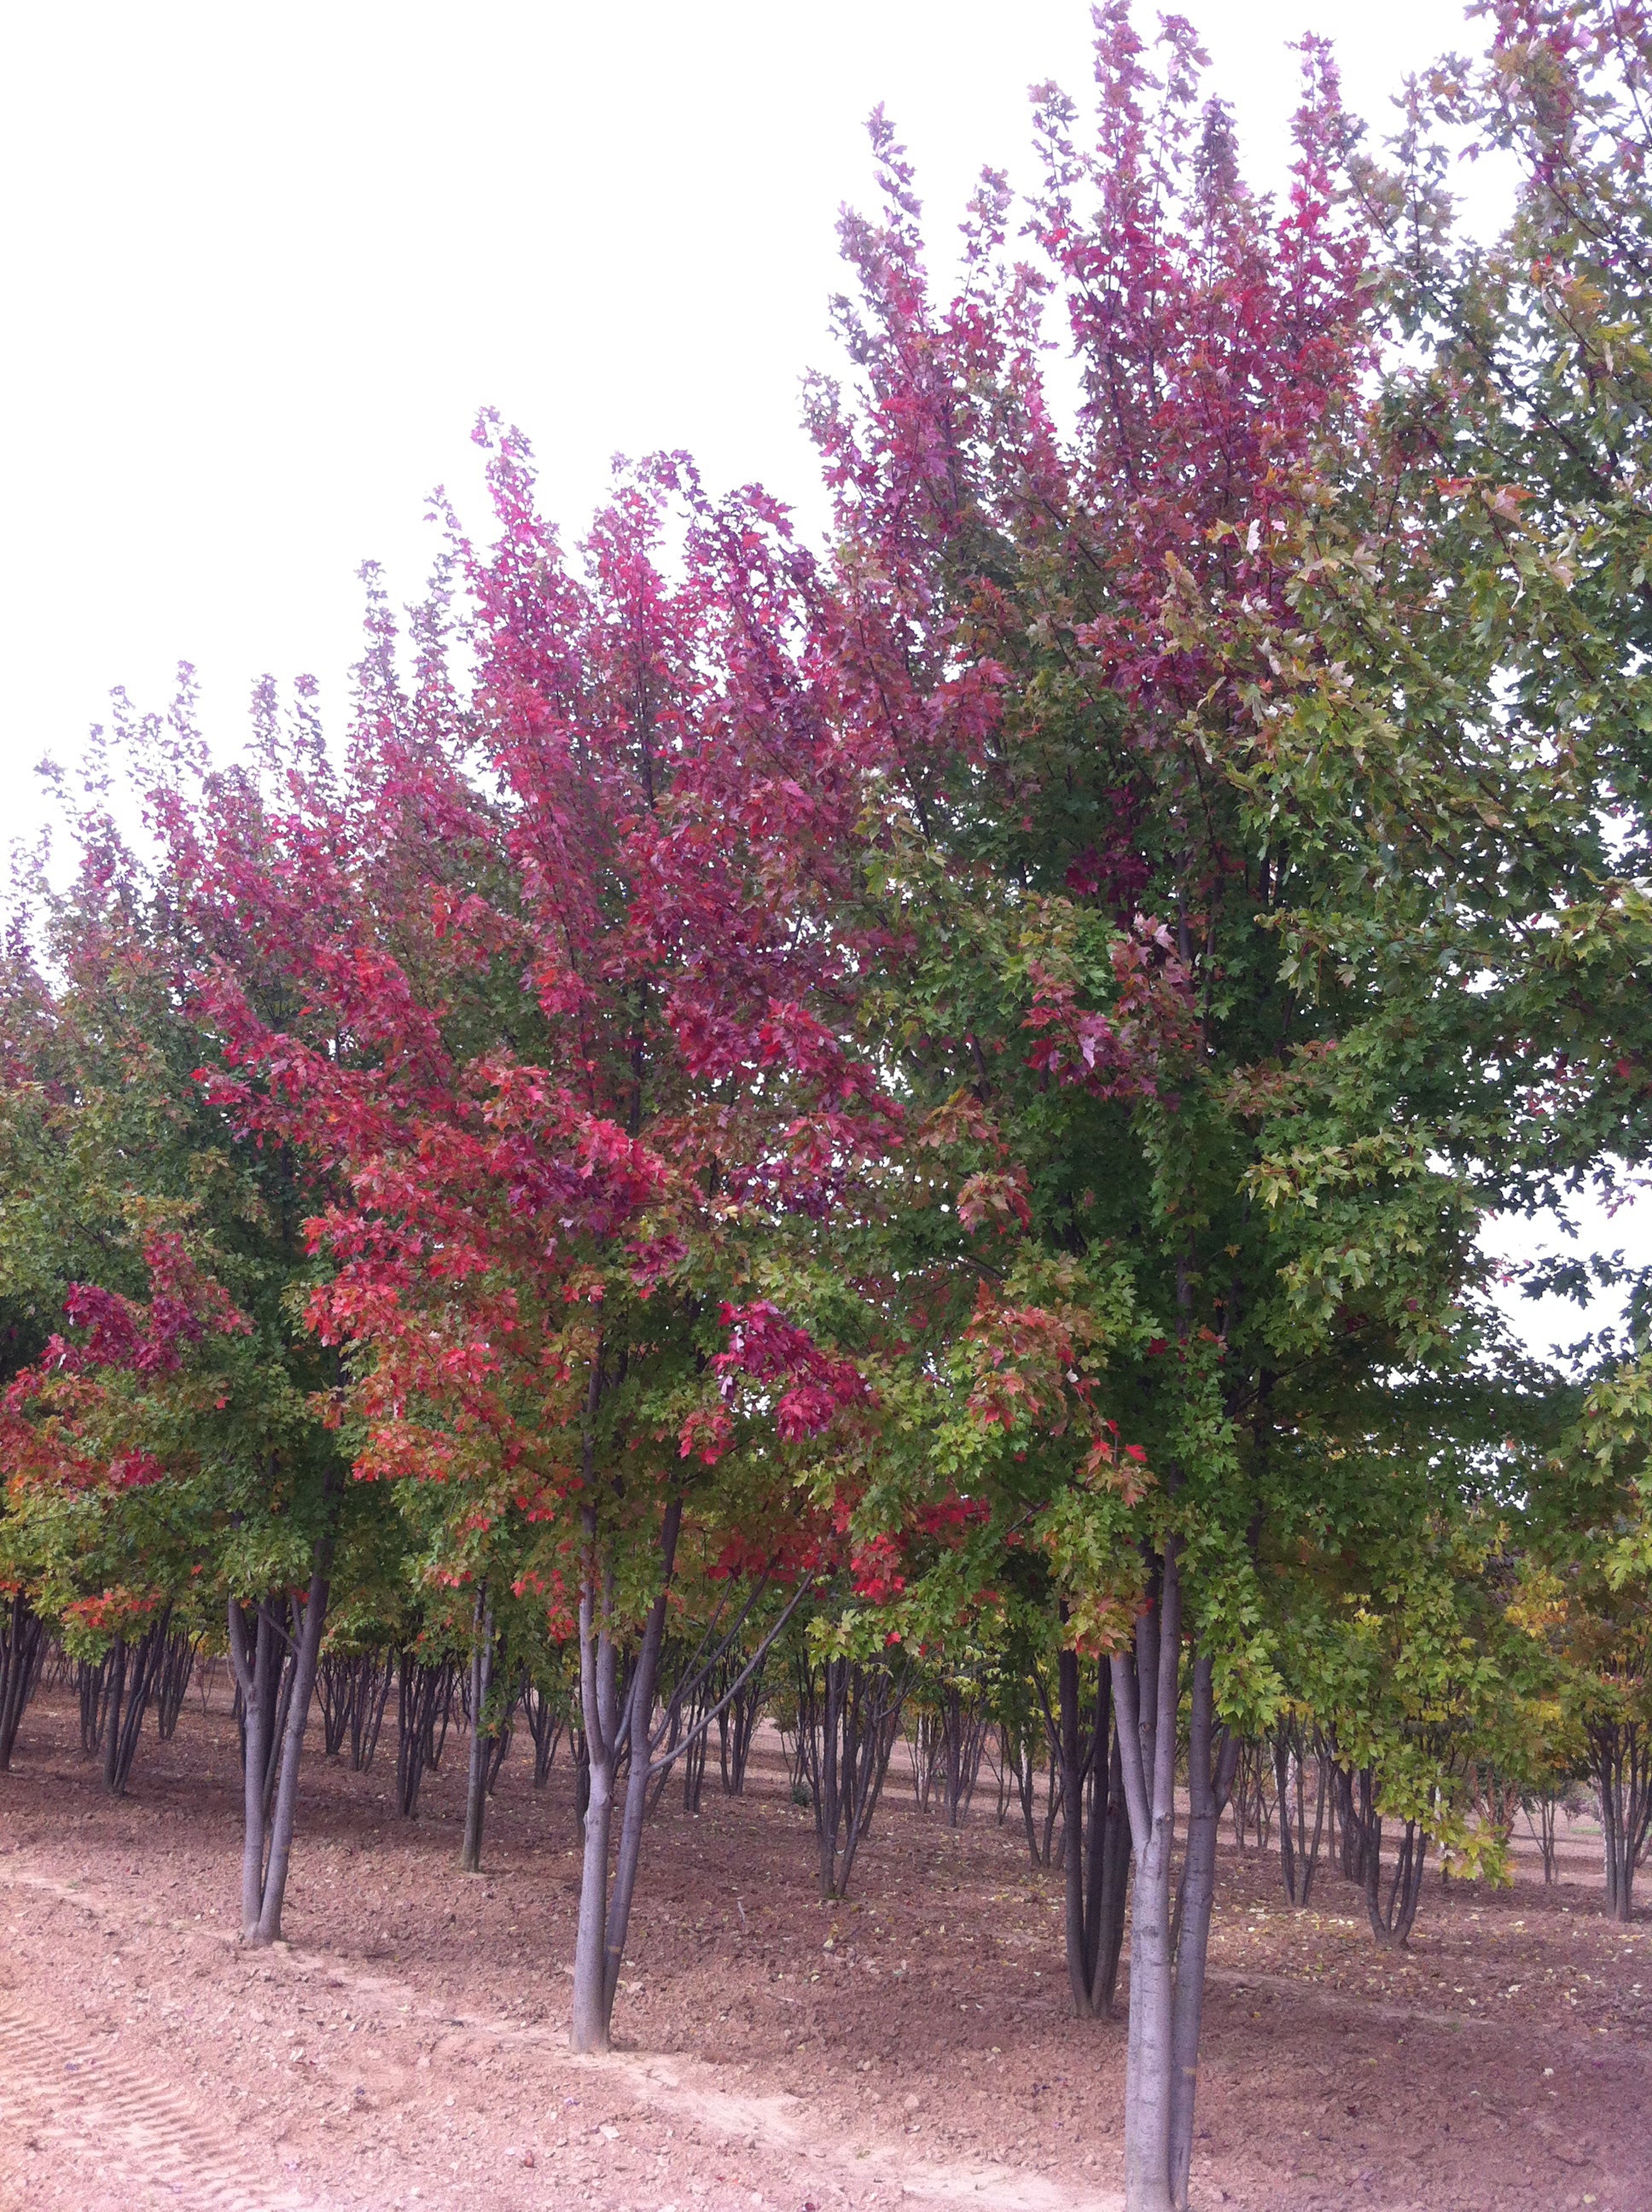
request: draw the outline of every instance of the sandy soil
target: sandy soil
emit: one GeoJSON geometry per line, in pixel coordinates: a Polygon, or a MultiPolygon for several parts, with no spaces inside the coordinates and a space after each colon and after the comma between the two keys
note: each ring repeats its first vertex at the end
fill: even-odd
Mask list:
{"type": "MultiPolygon", "coordinates": [[[[451,1747],[416,1824],[391,1810],[393,1744],[367,1776],[309,1757],[283,1947],[250,1954],[234,1943],[238,1776],[230,1717],[192,1701],[172,1745],[143,1744],[128,1800],[111,1802],[79,1753],[70,1704],[47,1694],[28,1713],[13,1773],[0,1777],[0,2211],[442,2212],[687,2212],[963,2203],[1001,2212],[1107,2212],[1119,2204],[1124,2029],[1071,2020],[1060,1950],[1059,1877],[1030,1867],[1020,1831],[981,1809],[954,1832],[891,1785],[843,1906],[817,1902],[809,1817],[790,1803],[777,1762],[760,1762],[745,1800],[720,1797],[713,1771],[697,1820],[671,1794],[649,1832],[611,2058],[574,2060],[564,2039],[577,1873],[570,1778],[561,1759],[546,1791],[534,1793],[524,1744],[512,1750],[492,1809],[482,1878],[456,1872],[463,1746],[451,1747]]],[[[1552,1892],[1528,1858],[1511,1891],[1430,1878],[1410,1951],[1378,1953],[1355,1893],[1333,1879],[1307,1914],[1284,1905],[1274,1866],[1224,1847],[1200,2092],[1194,2206],[1278,2212],[1361,2206],[1376,2212],[1652,2212],[1652,1919],[1623,1929],[1604,1921],[1588,1838],[1576,1836],[1552,1892]]]]}

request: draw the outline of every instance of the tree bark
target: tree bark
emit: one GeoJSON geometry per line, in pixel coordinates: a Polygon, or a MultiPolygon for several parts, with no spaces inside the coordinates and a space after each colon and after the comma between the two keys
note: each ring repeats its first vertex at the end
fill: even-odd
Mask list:
{"type": "Polygon", "coordinates": [[[325,1539],[318,1547],[295,1656],[283,1731],[280,1765],[270,1822],[269,1855],[254,1941],[264,1946],[278,1941],[282,1932],[282,1913],[295,1823],[298,1778],[302,1744],[317,1668],[328,1600],[331,1543],[325,1539]]]}
{"type": "Polygon", "coordinates": [[[813,1799],[823,1902],[842,1899],[859,1844],[867,1832],[882,1790],[910,1680],[909,1668],[904,1662],[898,1674],[881,1662],[865,1664],[842,1656],[823,1660],[817,1679],[812,1662],[805,1657],[797,1664],[799,1758],[813,1799]]]}
{"type": "Polygon", "coordinates": [[[7,1608],[4,1636],[0,1641],[0,1771],[9,1771],[21,1718],[38,1681],[46,1644],[45,1624],[32,1612],[22,1588],[13,1593],[7,1608]]]}
{"type": "Polygon", "coordinates": [[[329,1534],[316,1543],[310,1583],[295,1639],[278,1627],[272,1599],[259,1601],[251,1642],[245,1614],[233,1596],[228,1608],[228,1649],[243,1705],[244,1834],[241,1888],[242,1942],[261,1947],[281,1940],[282,1907],[295,1825],[299,1769],[328,1602],[331,1541],[329,1534]]]}
{"type": "Polygon", "coordinates": [[[1365,1844],[1365,1877],[1368,1917],[1375,1938],[1386,1947],[1402,1948],[1408,1942],[1420,1898],[1428,1841],[1426,1833],[1416,1821],[1406,1820],[1397,1850],[1395,1868],[1386,1900],[1382,1897],[1382,1818],[1373,1814],[1365,1844]]]}
{"type": "Polygon", "coordinates": [[[1171,1865],[1175,1837],[1175,1783],[1181,1644],[1181,1604],[1178,1549],[1171,1540],[1159,1561],[1146,1608],[1139,1618],[1133,1651],[1116,1652],[1110,1662],[1123,1794],[1135,1853],[1126,2092],[1126,2212],[1187,2212],[1218,1826],[1236,1763],[1238,1745],[1215,1724],[1212,1660],[1194,1646],[1191,1657],[1190,1818],[1173,1933],[1171,1865]]]}
{"type": "Polygon", "coordinates": [[[611,1564],[598,1561],[595,1507],[586,1507],[582,1516],[586,1541],[586,1563],[580,1595],[580,1687],[586,1753],[586,1794],[583,1820],[583,1854],[575,1949],[571,2047],[577,2054],[606,2051],[609,2040],[604,1952],[606,1934],[609,1844],[617,1732],[615,1644],[612,1638],[614,1579],[611,1564]]]}
{"type": "Polygon", "coordinates": [[[1175,1738],[1181,1639],[1180,1583],[1174,1540],[1166,1545],[1151,1601],[1138,1620],[1134,1651],[1114,1654],[1110,1662],[1120,1732],[1123,1778],[1135,1856],[1127,2063],[1125,2167],[1127,2212],[1178,2212],[1172,2193],[1170,2153],[1174,1984],[1170,1925],[1175,1738]]]}
{"type": "Polygon", "coordinates": [[[485,1707],[492,1680],[493,1615],[483,1585],[478,1588],[476,1600],[471,1668],[470,1698],[471,1727],[467,1775],[466,1810],[461,1857],[461,1871],[479,1875],[489,1772],[489,1739],[484,1734],[485,1707]]]}
{"type": "Polygon", "coordinates": [[[636,1877],[651,1777],[650,1743],[655,1685],[682,1513],[681,1492],[673,1495],[666,1508],[660,1539],[661,1585],[651,1608],[627,1699],[624,1728],[629,1740],[629,1757],[627,1790],[605,1927],[603,1986],[604,2049],[607,2045],[636,1877]]]}
{"type": "Polygon", "coordinates": [[[1626,1923],[1633,1918],[1632,1888],[1636,1867],[1652,1827],[1652,1741],[1637,1723],[1613,1721],[1599,1723],[1588,1729],[1591,1762],[1600,1801],[1607,1914],[1612,1919],[1626,1923]]]}
{"type": "Polygon", "coordinates": [[[1131,1851],[1117,1727],[1113,1723],[1110,1671],[1105,1663],[1099,1668],[1094,1719],[1087,1732],[1080,1725],[1080,1673],[1078,1655],[1064,1650],[1058,1660],[1059,1705],[1052,1732],[1052,1753],[1060,1762],[1060,1795],[1064,1829],[1065,1936],[1069,1984],[1078,2018],[1105,2016],[1112,2010],[1121,1950],[1131,1851]]]}
{"type": "Polygon", "coordinates": [[[1182,1880],[1180,1932],[1176,1953],[1173,2008],[1169,2149],[1170,2196],[1179,2209],[1188,2203],[1199,2051],[1210,1929],[1214,1902],[1216,1849],[1220,1814],[1231,1779],[1238,1748],[1236,1741],[1215,1728],[1212,1662],[1208,1655],[1194,1654],[1192,1668],[1189,1759],[1189,1822],[1182,1880]]]}
{"type": "Polygon", "coordinates": [[[1091,1978],[1091,2008],[1096,2016],[1111,2016],[1114,2011],[1133,1861],[1132,1839],[1123,1784],[1121,1752],[1115,1724],[1108,1764],[1106,1806],[1099,1857],[1099,1893],[1096,1911],[1095,1954],[1091,1978]]]}
{"type": "Polygon", "coordinates": [[[229,1653],[243,1704],[243,1759],[244,1835],[241,1884],[241,1933],[243,1942],[255,1942],[262,1899],[264,1854],[264,1772],[266,1756],[264,1732],[271,1702],[270,1678],[273,1660],[274,1631],[267,1600],[258,1606],[252,1644],[249,1650],[246,1620],[240,1602],[233,1595],[228,1601],[228,1625],[229,1653]]]}
{"type": "Polygon", "coordinates": [[[116,1638],[110,1656],[111,1672],[104,1737],[104,1784],[112,1794],[116,1793],[121,1718],[125,1696],[128,1650],[125,1638],[116,1638]]]}
{"type": "Polygon", "coordinates": [[[615,1578],[611,1561],[600,1558],[594,1506],[585,1511],[586,1561],[580,1600],[581,1698],[590,1786],[584,1819],[584,1850],[576,1940],[571,2045],[575,2052],[605,2051],[610,2045],[611,2016],[636,1877],[651,1771],[649,1738],[655,1683],[682,1510],[680,1493],[667,1504],[661,1531],[661,1578],[623,1701],[617,1693],[617,1651],[612,1634],[615,1578]],[[611,1893],[609,1878],[609,1852],[616,1778],[622,1754],[629,1754],[628,1782],[611,1893]]]}
{"type": "Polygon", "coordinates": [[[105,1784],[112,1795],[125,1795],[145,1716],[167,1658],[171,1609],[169,1606],[136,1645],[118,1644],[118,1661],[106,1729],[105,1784]]]}

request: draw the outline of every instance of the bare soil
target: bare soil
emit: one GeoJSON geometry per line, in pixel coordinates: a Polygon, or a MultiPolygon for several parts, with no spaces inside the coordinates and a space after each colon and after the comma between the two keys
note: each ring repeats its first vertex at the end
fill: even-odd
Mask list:
{"type": "MultiPolygon", "coordinates": [[[[996,1825],[988,1788],[955,1832],[892,1778],[844,1906],[817,1903],[810,1816],[792,1803],[779,1757],[759,1754],[744,1799],[722,1797],[713,1764],[698,1820],[670,1791],[648,1832],[611,2058],[574,2060],[564,2041],[578,1865],[566,1754],[537,1794],[525,1740],[512,1750],[490,1811],[482,1877],[458,1873],[464,1746],[452,1740],[416,1823],[394,1817],[392,1742],[366,1776],[309,1752],[283,1947],[247,1953],[234,1941],[239,1844],[234,1723],[192,1697],[173,1744],[143,1743],[128,1799],[112,1802],[79,1753],[74,1707],[61,1693],[37,1700],[0,1793],[0,2212],[146,2212],[161,2206],[240,2212],[681,2212],[963,2203],[1003,2212],[1112,2212],[1120,2204],[1124,2026],[1071,2018],[1060,1952],[1060,1875],[1032,1867],[1017,1822],[996,1825]]],[[[1588,1837],[1574,1835],[1553,1890],[1528,1854],[1509,1891],[1430,1877],[1410,1949],[1378,1951],[1357,1893],[1332,1876],[1308,1913],[1285,1905],[1274,1862],[1236,1854],[1225,1826],[1194,2165],[1194,2206],[1248,2212],[1652,2211],[1652,1923],[1607,1923],[1588,1837]]]]}

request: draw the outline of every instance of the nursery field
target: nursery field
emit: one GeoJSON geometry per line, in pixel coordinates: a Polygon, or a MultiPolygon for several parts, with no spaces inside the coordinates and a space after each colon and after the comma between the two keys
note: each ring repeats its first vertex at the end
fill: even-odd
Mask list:
{"type": "MultiPolygon", "coordinates": [[[[392,1774],[309,1756],[283,1946],[248,1952],[234,1940],[240,1833],[234,1723],[222,1687],[209,1711],[194,1697],[173,1741],[145,1744],[129,1799],[112,1800],[80,1752],[75,1706],[64,1692],[41,1694],[0,1796],[0,2212],[149,2212],[159,2206],[361,2212],[512,2212],[588,2205],[604,2212],[968,2204],[1001,2212],[1072,2212],[1120,2204],[1125,2027],[1072,2019],[1062,1966],[1060,1875],[1033,1865],[1017,1817],[998,1824],[989,1787],[953,1832],[891,1777],[845,1905],[818,1903],[812,1833],[773,1741],[759,1743],[743,1799],[707,1790],[696,1820],[668,1792],[649,1829],[610,2057],[574,2059],[565,2044],[579,1868],[566,1753],[538,1792],[520,1748],[501,1771],[478,1878],[458,1872],[463,1759],[445,1757],[414,1823],[395,1817],[392,1774]]],[[[1576,1832],[1562,1841],[1560,1881],[1546,1891],[1534,1853],[1501,1893],[1429,1875],[1413,1939],[1403,1953],[1374,1947],[1359,1893],[1327,1870],[1315,1910],[1285,1906],[1274,1862],[1237,1854],[1224,1823],[1193,2185],[1194,2208],[1509,2212],[1652,2208],[1652,1945],[1646,1920],[1614,1927],[1602,1915],[1597,1839],[1576,1832]]]]}

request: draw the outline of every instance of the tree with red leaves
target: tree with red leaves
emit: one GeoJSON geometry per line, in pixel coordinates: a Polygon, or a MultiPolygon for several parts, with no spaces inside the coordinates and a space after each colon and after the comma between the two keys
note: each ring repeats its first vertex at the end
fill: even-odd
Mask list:
{"type": "Polygon", "coordinates": [[[1151,55],[1115,3],[1098,9],[1094,126],[1053,88],[1036,101],[1044,181],[1027,223],[1034,258],[1008,258],[1009,192],[989,174],[967,225],[964,288],[944,307],[932,300],[912,175],[887,124],[874,124],[884,211],[844,226],[859,297],[842,310],[854,387],[817,386],[814,422],[837,505],[829,645],[850,751],[872,794],[854,936],[879,948],[862,1014],[900,1088],[912,1137],[880,1249],[844,1268],[874,1312],[884,1455],[857,1525],[896,1535],[939,1479],[994,1510],[942,1571],[952,1602],[1059,1602],[1066,1650],[1108,1656],[1119,1775],[1135,1850],[1126,2139],[1130,2212],[1186,2205],[1217,1820],[1241,1730],[1261,1732],[1287,1686],[1292,1592],[1359,1538],[1467,1510],[1469,1443],[1527,1424],[1491,1363],[1475,1223],[1510,1189],[1513,1125],[1536,1109],[1541,1068],[1512,1043],[1506,993],[1462,1011],[1477,953],[1505,944],[1519,896],[1497,858],[1523,833],[1578,878],[1588,854],[1542,830],[1554,794],[1454,696],[1417,675],[1442,604],[1412,491],[1372,417],[1378,278],[1344,164],[1352,137],[1327,51],[1307,41],[1291,187],[1277,206],[1245,186],[1230,112],[1203,96],[1194,34],[1169,18],[1151,55]],[[1052,309],[1063,313],[1080,380],[1077,421],[1064,429],[1042,358],[1052,309]],[[1177,1716],[1189,1730],[1189,1822],[1176,1869],[1177,1716]],[[1450,956],[1418,959],[1445,928],[1450,956]]]}
{"type": "Polygon", "coordinates": [[[9,948],[1,1119],[5,1150],[3,1295],[33,1326],[3,1401],[9,1544],[35,1608],[58,1621],[76,1658],[110,1668],[105,1775],[124,1790],[169,1624],[195,1635],[225,1618],[257,1650],[246,1671],[242,1934],[260,1943],[279,1936],[305,1718],[319,1650],[331,1559],[352,1533],[338,1495],[340,1460],[311,1402],[329,1366],[289,1304],[307,1273],[291,1158],[237,1142],[194,1077],[206,1039],[184,1002],[200,957],[173,884],[156,884],[99,806],[95,777],[89,804],[70,806],[82,865],[65,893],[37,887],[33,940],[20,928],[9,948]]]}
{"type": "Polygon", "coordinates": [[[448,1506],[434,1576],[464,1583],[499,1560],[577,1631],[590,1779],[574,1991],[575,2047],[606,2046],[655,1759],[655,1680],[679,1549],[715,1560],[732,1531],[776,1520],[795,1457],[865,1406],[859,1371],[811,1329],[819,1226],[890,1145],[902,1116],[850,1035],[858,988],[852,948],[831,926],[846,799],[811,649],[810,570],[758,495],[712,505],[680,461],[623,479],[574,568],[536,512],[525,451],[484,425],[499,539],[483,553],[455,535],[475,691],[461,710],[430,623],[410,690],[399,686],[387,637],[367,669],[349,778],[298,777],[252,823],[171,814],[174,864],[195,911],[236,915],[254,973],[222,957],[197,984],[221,1042],[205,1089],[245,1138],[292,1147],[331,1196],[307,1229],[327,1274],[308,1306],[317,1335],[343,1351],[351,1377],[336,1407],[359,1480],[439,1485],[448,1506]],[[619,1646],[637,1638],[623,1696],[619,1646]],[[671,580],[661,544],[675,526],[671,580]]]}

